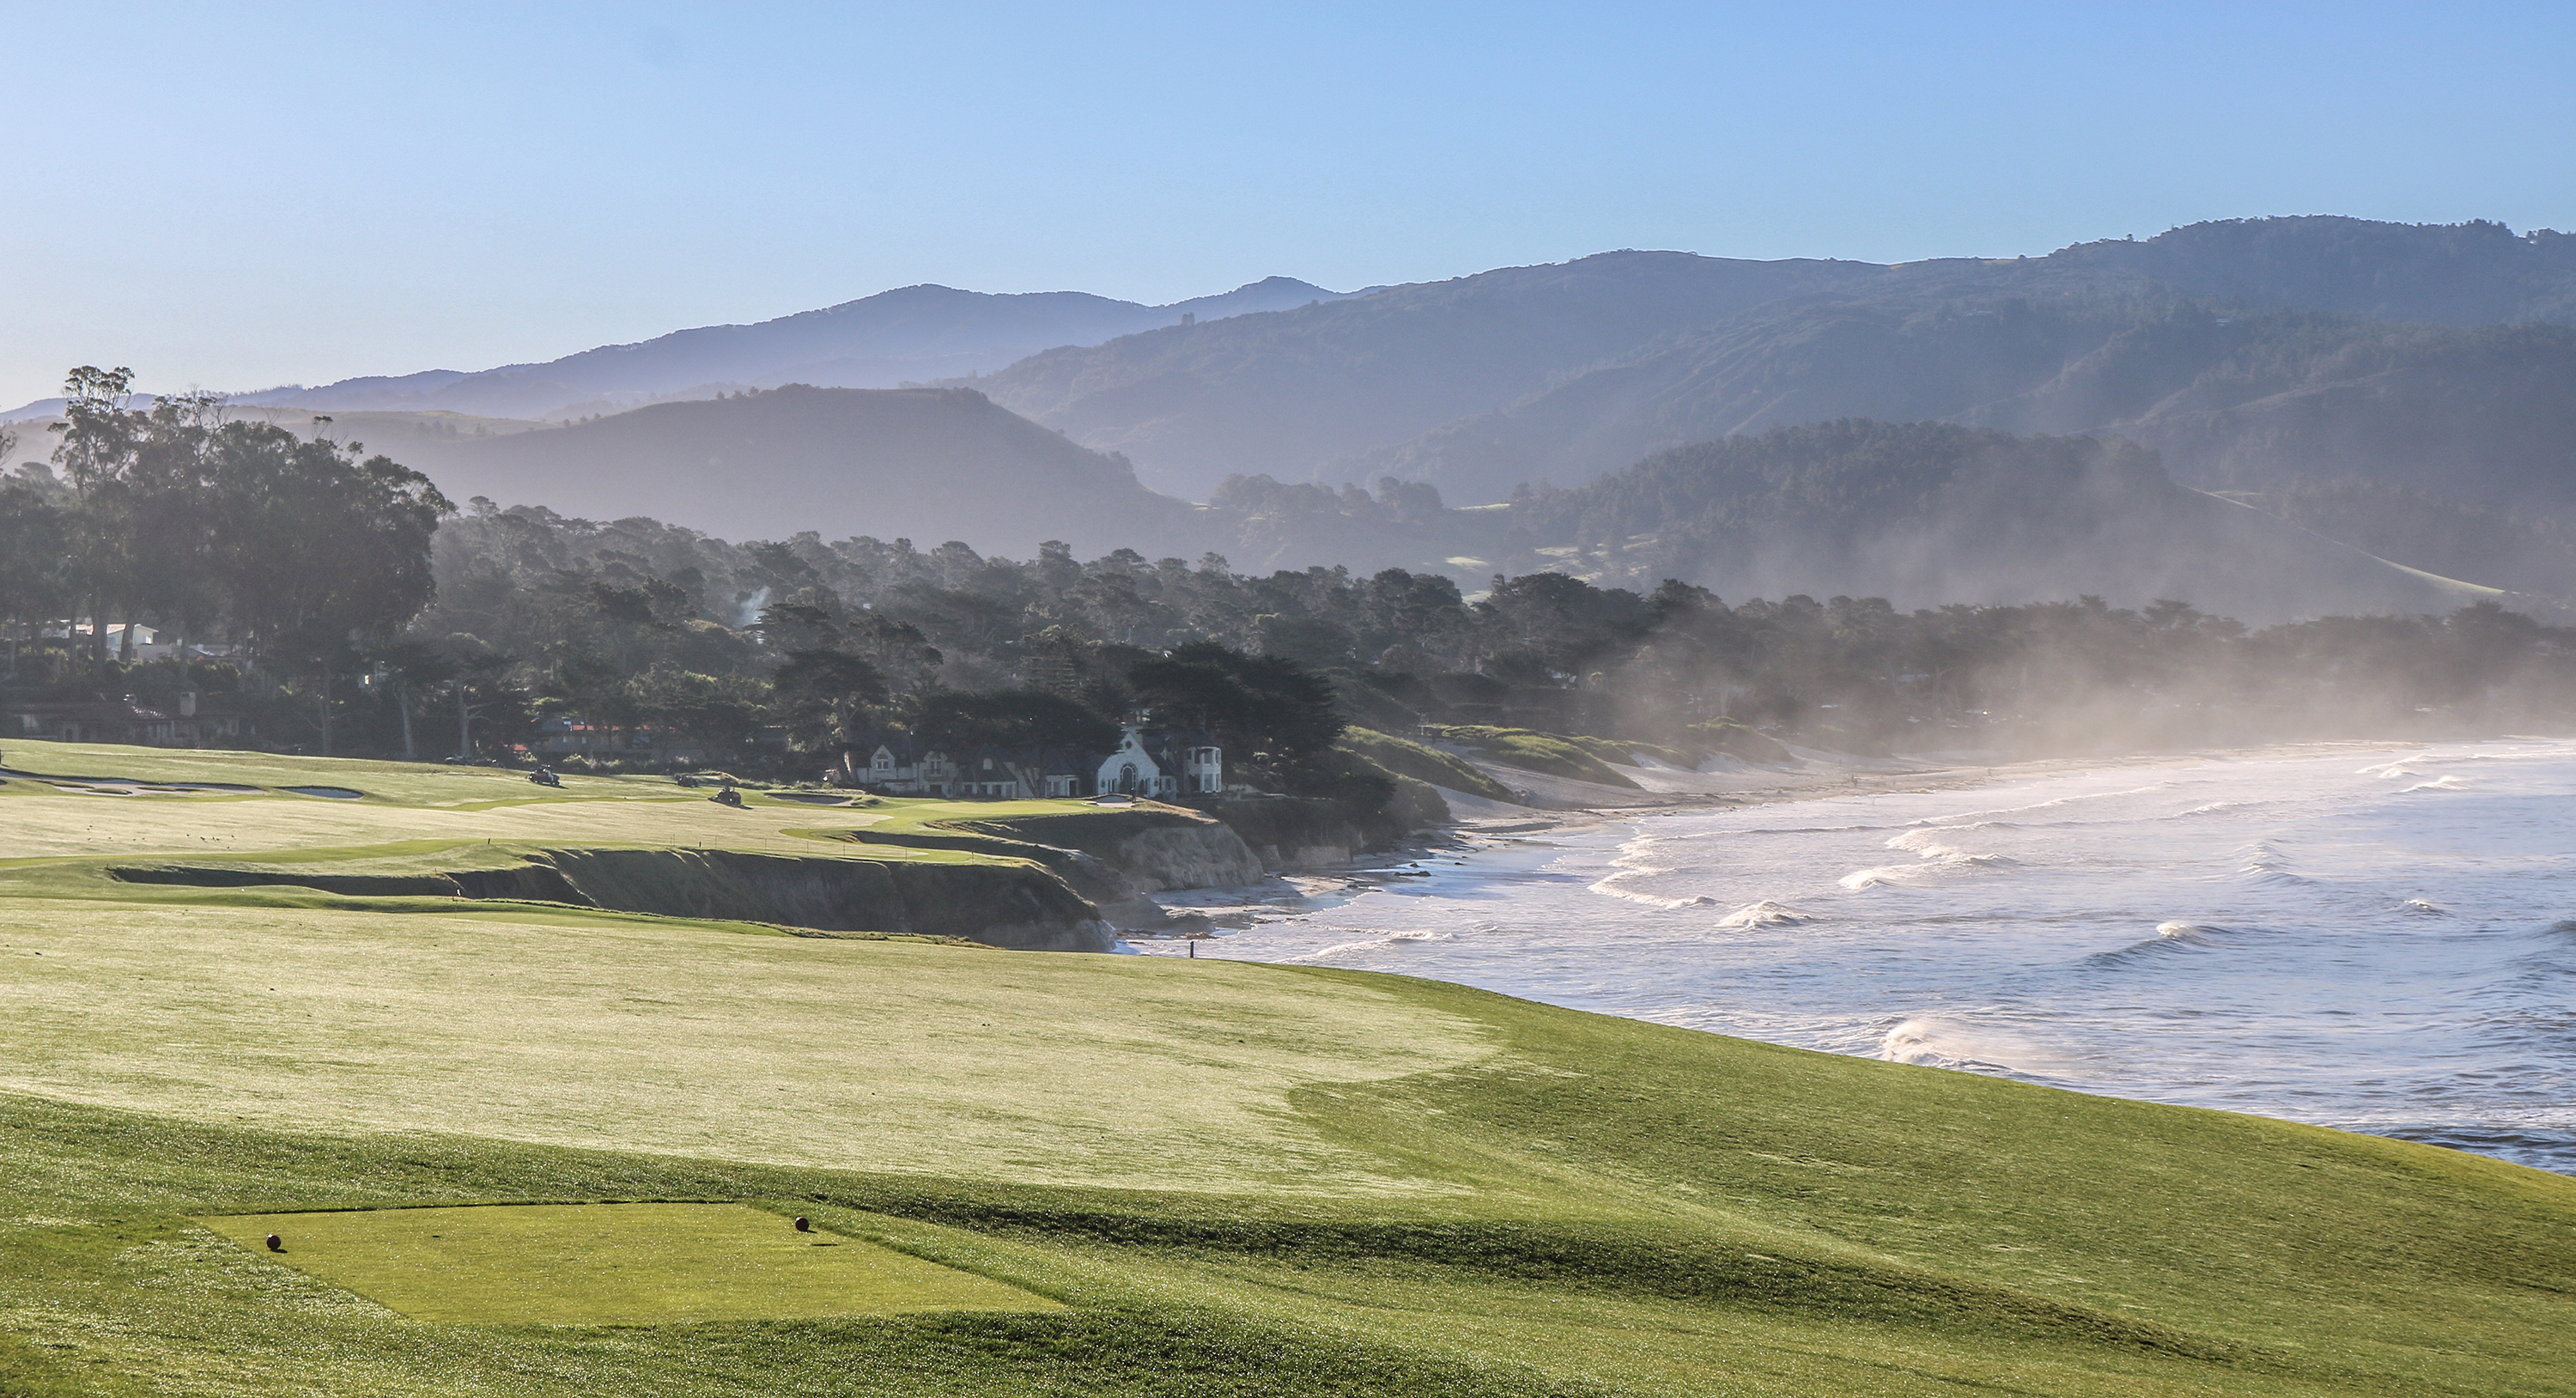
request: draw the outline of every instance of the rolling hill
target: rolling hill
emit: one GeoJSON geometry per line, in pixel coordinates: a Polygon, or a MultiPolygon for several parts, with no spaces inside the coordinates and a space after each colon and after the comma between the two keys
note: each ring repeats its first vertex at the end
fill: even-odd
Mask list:
{"type": "Polygon", "coordinates": [[[1331,482],[1389,474],[1432,482],[1457,503],[1501,498],[1523,480],[1576,484],[1676,444],[1832,417],[1951,420],[2042,433],[2114,429],[2160,446],[2181,479],[2233,488],[2275,479],[2272,455],[2302,471],[2347,468],[2355,444],[2379,453],[2365,474],[2453,486],[2488,474],[2558,477],[2576,301],[2576,237],[2478,224],[2418,228],[2349,219],[2248,219],[2176,229],[2144,242],[2090,242],[2042,257],[1914,263],[1737,263],[1675,252],[1615,252],[1546,268],[1508,268],[1351,301],[1036,354],[983,384],[998,403],[1127,457],[1159,489],[1202,495],[1236,470],[1331,482]]]}
{"type": "Polygon", "coordinates": [[[2237,502],[2174,484],[2151,452],[2121,439],[2019,436],[1942,424],[1838,420],[1668,450],[1583,488],[1526,495],[1507,512],[1521,537],[1559,541],[1547,552],[1610,580],[1641,588],[1675,576],[1732,596],[1885,596],[1902,608],[2100,597],[2130,607],[2169,597],[2254,624],[2336,613],[2442,613],[2496,593],[2395,565],[2237,502]]]}
{"type": "Polygon", "coordinates": [[[2016,432],[2115,432],[2159,448],[2178,478],[2216,488],[2264,489],[2301,476],[2333,476],[2430,490],[2474,507],[2576,508],[2576,327],[2541,324],[2466,329],[2396,324],[2297,309],[2235,314],[2205,302],[1900,299],[1771,310],[1621,363],[1573,376],[1504,410],[1452,424],[1352,463],[1359,470],[1427,481],[1460,502],[1500,499],[1522,482],[1582,483],[1658,450],[1754,430],[1847,416],[1964,422],[2016,432]]]}
{"type": "Polygon", "coordinates": [[[1194,534],[1195,506],[1145,490],[1122,459],[1086,449],[997,407],[972,389],[824,389],[799,385],[712,400],[665,403],[564,426],[487,437],[422,435],[402,444],[405,463],[424,471],[459,503],[478,495],[601,518],[650,515],[728,537],[782,538],[797,532],[915,538],[927,546],[957,538],[1026,558],[1042,540],[1062,539],[1083,550],[1176,548],[1194,534]]]}
{"type": "MultiPolygon", "coordinates": [[[[1838,419],[1672,448],[1579,487],[1519,491],[1512,501],[1395,523],[1343,508],[1332,493],[1275,491],[1236,524],[1232,559],[1257,570],[1326,558],[1362,571],[1385,566],[1446,572],[1472,588],[1494,573],[1568,572],[1604,585],[1649,590],[1668,577],[1697,584],[1734,599],[1791,595],[1885,597],[1901,608],[2063,600],[2091,594],[2131,608],[2169,597],[2256,625],[2328,614],[2437,613],[2498,596],[2498,591],[2397,564],[2260,508],[2175,483],[2152,451],[2122,439],[2016,435],[1952,424],[1838,419]]],[[[2347,502],[2307,502],[2308,515],[2334,523],[2347,502]]],[[[2555,610],[2549,598],[2512,597],[2523,609],[2555,610]]]]}
{"type": "Polygon", "coordinates": [[[1615,252],[1557,265],[1506,269],[1268,315],[1151,331],[1086,349],[1058,349],[1020,362],[981,384],[994,400],[1091,445],[1128,454],[1155,488],[1201,499],[1229,474],[1266,473],[1289,479],[1316,479],[1321,466],[1538,393],[1565,373],[1632,354],[1642,345],[1789,296],[1858,293],[1887,283],[1889,270],[1869,264],[1818,261],[1748,262],[1665,252],[1615,252]]]}

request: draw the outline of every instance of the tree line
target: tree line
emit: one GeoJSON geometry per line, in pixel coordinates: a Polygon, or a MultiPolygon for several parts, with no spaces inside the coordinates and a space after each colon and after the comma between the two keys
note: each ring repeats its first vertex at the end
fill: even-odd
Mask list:
{"type": "Polygon", "coordinates": [[[1336,741],[1346,723],[1402,734],[1427,724],[1514,727],[1710,750],[1750,733],[1846,749],[2026,751],[2119,743],[2187,744],[2480,729],[2565,718],[2576,672],[2576,635],[2486,603],[2438,617],[2340,617],[2254,630],[2172,600],[2130,610],[2096,600],[1900,611],[1875,598],[1725,600],[1680,582],[1621,589],[1550,571],[1495,577],[1472,599],[1448,576],[1397,569],[1235,572],[1222,556],[1150,559],[1125,549],[1086,561],[1051,542],[1023,561],[872,537],[730,542],[646,518],[593,522],[476,498],[457,511],[420,474],[328,436],[223,420],[219,402],[185,397],[129,407],[124,371],[78,370],[52,462],[0,484],[0,615],[23,650],[15,694],[210,692],[260,717],[260,740],[278,746],[422,757],[487,755],[530,742],[549,719],[686,736],[717,764],[811,776],[889,729],[943,744],[1104,751],[1130,712],[1218,734],[1233,775],[1276,790],[1335,793],[1372,780],[1336,741]],[[220,660],[145,664],[106,647],[107,625],[64,637],[69,620],[138,620],[227,650],[220,660]]]}

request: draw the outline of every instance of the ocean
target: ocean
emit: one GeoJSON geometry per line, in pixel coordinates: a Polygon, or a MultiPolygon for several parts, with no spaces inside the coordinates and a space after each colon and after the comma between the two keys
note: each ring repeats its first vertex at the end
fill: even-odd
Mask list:
{"type": "MultiPolygon", "coordinates": [[[[1468,842],[1231,910],[1197,955],[1390,971],[1474,985],[1539,1001],[1785,1044],[2002,1076],[2100,1094],[2249,1112],[2476,1151],[2576,1174],[2576,740],[2530,738],[2411,747],[2323,745],[2003,778],[1988,784],[1661,813],[1468,842]]],[[[1183,954],[1179,941],[1139,941],[1149,954],[1183,954]]]]}

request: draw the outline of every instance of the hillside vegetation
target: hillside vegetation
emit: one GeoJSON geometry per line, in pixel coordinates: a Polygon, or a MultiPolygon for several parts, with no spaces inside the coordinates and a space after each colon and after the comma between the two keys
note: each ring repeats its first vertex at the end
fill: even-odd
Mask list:
{"type": "Polygon", "coordinates": [[[2510,500],[2565,512],[2576,384],[2576,327],[2543,324],[2463,329],[2389,324],[2309,311],[2248,312],[2225,303],[2154,299],[2103,300],[1904,298],[1770,309],[1643,355],[1576,375],[1497,413],[1452,424],[1346,468],[1428,482],[1459,503],[1506,498],[1522,482],[1578,485],[1667,447],[1841,417],[1953,421],[2023,433],[2117,433],[2158,449],[2180,480],[2207,487],[2262,488],[2305,475],[2412,486],[2482,509],[2510,500]]]}
{"type": "MultiPolygon", "coordinates": [[[[633,822],[689,814],[635,782],[592,782],[492,805],[480,774],[234,759],[230,774],[369,792],[338,801],[273,794],[82,794],[13,774],[0,794],[10,841],[47,831],[57,849],[0,863],[0,994],[12,1008],[0,1092],[0,1390],[41,1394],[664,1394],[1581,1395],[1820,1394],[2568,1394],[2562,1337],[2576,1321],[2576,1182],[2472,1155],[2253,1118],[2077,1095],[1969,1074],[1783,1049],[1395,977],[1209,960],[1044,956],[523,901],[113,883],[98,864],[226,844],[229,863],[316,867],[459,858],[463,826],[563,811],[633,822]],[[623,1200],[739,1204],[919,1259],[957,1272],[972,1310],[819,1316],[782,1290],[778,1315],[615,1327],[615,1287],[557,1297],[539,1325],[425,1319],[397,1261],[362,1254],[375,1227],[297,1233],[314,1210],[623,1200]],[[281,1254],[246,1247],[248,1216],[289,1237],[281,1254]],[[298,827],[306,805],[368,824],[298,827]]],[[[541,1268],[580,1269],[586,1235],[477,1217],[541,1268]]],[[[687,1267],[697,1240],[644,1238],[667,1269],[687,1267]]],[[[742,828],[797,841],[766,797],[742,828]]],[[[515,1314],[499,1294],[450,1300],[492,1320],[515,1314]]],[[[189,756],[158,775],[204,780],[189,756]]],[[[816,828],[866,814],[813,809],[816,828]]]]}
{"type": "Polygon", "coordinates": [[[831,536],[917,537],[925,547],[961,537],[1026,556],[1047,539],[1101,551],[1122,546],[1161,550],[1186,546],[1192,508],[1141,487],[1124,460],[1085,449],[994,405],[972,389],[842,390],[795,386],[712,401],[667,403],[549,430],[500,436],[416,438],[408,454],[455,501],[483,495],[507,503],[538,501],[571,513],[614,519],[640,515],[681,520],[718,535],[775,538],[806,528],[831,536]]]}
{"type": "Polygon", "coordinates": [[[995,401],[1088,444],[1130,455],[1155,488],[1202,499],[1230,474],[1268,473],[1292,480],[1314,479],[1320,466],[1537,392],[1566,369],[1630,353],[1640,344],[1783,297],[1876,285],[1887,272],[1873,265],[1802,260],[1754,262],[1655,252],[1617,252],[1557,265],[1505,269],[1284,312],[1130,336],[1088,349],[1058,349],[1017,364],[981,384],[995,401]]]}
{"type": "Polygon", "coordinates": [[[2052,400],[2086,416],[1994,425],[2049,432],[2108,425],[2141,409],[2071,401],[2108,390],[2113,399],[2162,396],[2152,378],[2100,382],[2081,361],[2117,336],[2171,341],[2156,328],[2180,305],[2216,321],[2274,308],[2463,327],[2576,320],[2576,239],[2544,230],[2519,237],[2498,225],[2408,226],[2332,217],[2194,224],[2145,241],[2080,244],[2040,259],[1942,259],[1890,266],[1844,262],[1743,262],[1673,253],[1622,252],[1384,291],[1357,301],[1050,352],[1012,367],[986,385],[997,401],[1094,445],[1124,451],[1156,487],[1199,497],[1229,471],[1290,479],[1371,480],[1381,471],[1435,483],[1462,504],[1502,498],[1519,481],[1578,484],[1656,449],[1739,430],[1842,417],[1947,418],[2069,378],[2052,400]],[[1918,320],[2018,315],[2051,329],[2039,336],[1973,325],[1932,337],[1918,320]],[[1474,450],[1445,440],[1448,431],[1499,444],[1474,450]],[[1583,404],[1600,418],[1587,434],[1583,404]]]}
{"type": "Polygon", "coordinates": [[[2401,569],[2257,511],[2172,483],[2153,455],[2117,438],[2021,437],[1944,425],[1837,421],[1673,449],[1583,488],[1527,493],[1510,508],[1511,527],[1524,537],[1565,540],[1587,570],[1636,587],[1675,577],[1730,594],[1804,593],[1882,596],[1907,607],[2091,594],[2129,601],[2186,597],[2225,615],[2266,619],[2347,611],[2426,614],[2493,597],[2496,592],[2401,569]]]}

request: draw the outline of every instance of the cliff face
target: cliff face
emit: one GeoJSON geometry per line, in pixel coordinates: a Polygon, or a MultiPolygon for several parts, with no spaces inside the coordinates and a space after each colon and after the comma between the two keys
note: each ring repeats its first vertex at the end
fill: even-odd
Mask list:
{"type": "Polygon", "coordinates": [[[1397,845],[1416,831],[1445,824],[1451,816],[1435,790],[1423,782],[1389,773],[1396,785],[1392,800],[1383,806],[1315,798],[1273,797],[1222,801],[1211,807],[1269,870],[1330,868],[1365,852],[1397,845]]]}
{"type": "Polygon", "coordinates": [[[556,851],[548,857],[570,884],[596,906],[623,911],[767,922],[825,931],[861,931],[957,937],[1015,949],[1106,951],[1115,937],[1092,904],[1044,869],[1012,865],[805,858],[724,851],[556,851]]]}
{"type": "Polygon", "coordinates": [[[1140,802],[1140,808],[1026,817],[1003,821],[945,821],[946,828],[986,838],[1019,842],[1090,856],[1145,892],[1256,884],[1268,873],[1265,863],[1230,824],[1189,809],[1140,802]]]}
{"type": "Polygon", "coordinates": [[[1282,869],[1328,867],[1401,836],[1405,824],[1384,812],[1376,822],[1328,801],[1270,799],[1221,803],[1222,819],[1188,808],[1153,803],[997,820],[957,820],[926,828],[849,831],[850,844],[982,856],[971,861],[784,855],[701,849],[557,849],[534,854],[513,867],[379,875],[236,866],[140,866],[112,870],[122,881],[222,887],[289,886],[354,897],[431,897],[550,902],[645,914],[765,923],[798,929],[953,937],[1011,949],[1109,951],[1121,929],[1162,928],[1171,916],[1148,896],[1158,891],[1251,885],[1282,869]]]}
{"type": "Polygon", "coordinates": [[[159,866],[115,869],[112,876],[127,882],[223,887],[288,886],[363,897],[454,897],[552,902],[656,915],[758,922],[825,932],[865,932],[953,937],[1020,950],[1108,951],[1117,935],[1095,905],[1047,868],[1024,864],[947,863],[784,856],[713,850],[559,850],[541,853],[518,867],[393,876],[342,875],[250,868],[159,866]]]}

